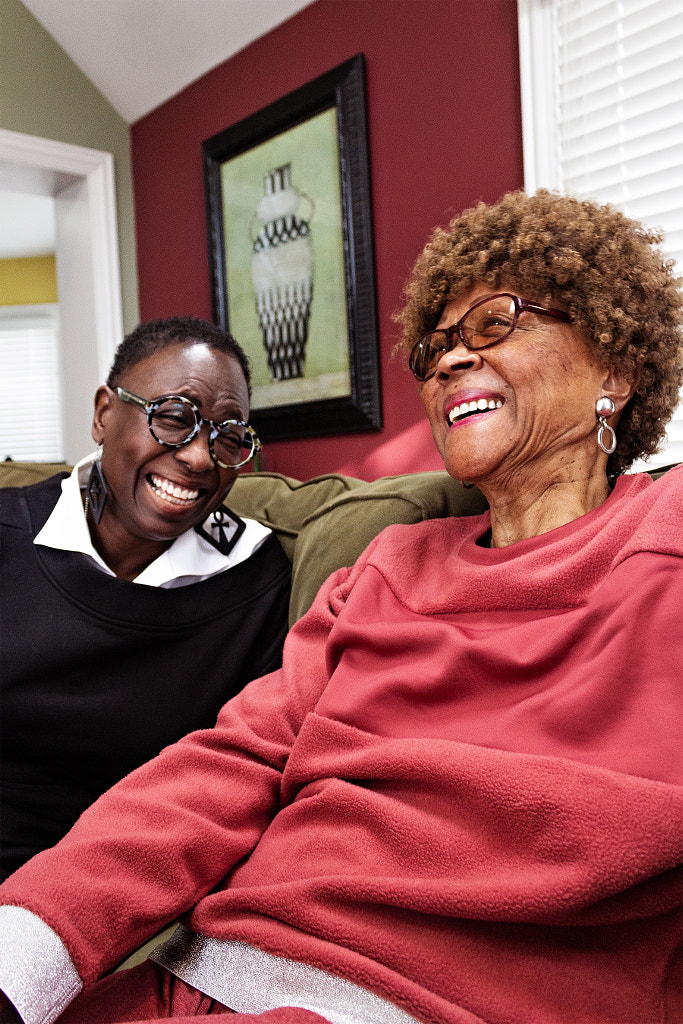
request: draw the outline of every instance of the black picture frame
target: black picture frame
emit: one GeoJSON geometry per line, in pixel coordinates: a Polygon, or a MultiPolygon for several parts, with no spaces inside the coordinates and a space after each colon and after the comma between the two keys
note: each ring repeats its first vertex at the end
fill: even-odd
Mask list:
{"type": "MultiPolygon", "coordinates": [[[[290,146],[300,154],[309,147],[296,144],[310,131],[324,132],[310,137],[328,139],[333,135],[334,154],[328,144],[321,162],[338,166],[337,196],[325,203],[333,221],[337,214],[332,207],[338,203],[337,243],[331,246],[330,266],[315,264],[310,307],[311,338],[316,312],[319,317],[315,343],[325,359],[325,339],[333,327],[337,332],[334,358],[346,360],[344,374],[313,375],[307,381],[305,363],[298,380],[271,379],[261,388],[255,387],[250,420],[263,441],[269,441],[381,430],[383,424],[376,302],[372,213],[366,108],[364,55],[358,55],[202,143],[208,242],[214,321],[233,332],[252,360],[256,335],[263,348],[263,334],[251,291],[255,335],[246,323],[247,242],[226,243],[236,218],[231,215],[239,189],[234,183],[224,186],[230,175],[263,159],[267,167],[269,151],[280,154],[290,146]],[[336,300],[340,314],[328,312],[325,320],[315,306],[317,281],[332,282],[337,273],[336,300]],[[229,271],[243,284],[231,297],[229,271]],[[341,392],[329,397],[324,390],[328,377],[341,392]],[[239,313],[244,325],[240,333],[233,321],[239,313]],[[296,388],[309,390],[300,401],[296,388]],[[344,312],[346,355],[342,351],[344,344],[344,312]],[[233,308],[241,295],[241,307],[233,308]]],[[[254,261],[253,215],[249,226],[249,260],[254,261]]],[[[278,188],[272,176],[285,168],[269,171],[269,187],[278,188]]],[[[311,218],[312,246],[315,255],[315,221],[311,218]]],[[[269,372],[298,372],[290,368],[273,370],[269,363],[269,372]]],[[[315,198],[301,192],[314,208],[315,198]]]]}

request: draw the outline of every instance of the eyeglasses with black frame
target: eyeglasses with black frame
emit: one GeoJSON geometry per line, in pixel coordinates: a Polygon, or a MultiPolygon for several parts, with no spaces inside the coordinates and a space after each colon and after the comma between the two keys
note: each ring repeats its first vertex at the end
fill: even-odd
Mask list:
{"type": "Polygon", "coordinates": [[[190,399],[179,395],[165,395],[149,401],[120,386],[112,389],[122,401],[137,407],[146,414],[148,427],[152,436],[160,445],[171,448],[181,448],[189,444],[197,435],[204,424],[209,427],[208,445],[211,458],[221,468],[239,468],[248,462],[254,454],[262,451],[262,445],[253,428],[242,420],[230,419],[217,423],[201,416],[200,410],[190,399]]]}
{"type": "Polygon", "coordinates": [[[520,315],[525,312],[553,318],[564,322],[570,322],[570,315],[563,311],[542,306],[524,299],[512,293],[497,293],[480,299],[469,308],[457,323],[447,328],[435,329],[423,335],[412,348],[409,359],[409,367],[419,382],[425,382],[434,375],[440,358],[455,348],[460,340],[468,350],[481,350],[498,344],[508,339],[517,326],[520,315]]]}

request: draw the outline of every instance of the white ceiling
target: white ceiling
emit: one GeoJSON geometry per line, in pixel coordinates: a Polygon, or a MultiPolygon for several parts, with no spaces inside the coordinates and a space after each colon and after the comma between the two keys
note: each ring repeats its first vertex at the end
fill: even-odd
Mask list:
{"type": "Polygon", "coordinates": [[[132,123],[151,111],[195,80],[310,4],[313,0],[21,0],[24,4],[103,94],[127,122],[132,123]]]}
{"type": "MultiPolygon", "coordinates": [[[[48,31],[126,121],[133,123],[210,70],[308,5],[313,0],[22,0],[24,5],[48,31]]],[[[54,253],[54,224],[53,201],[45,197],[0,191],[0,259],[54,253]]]]}

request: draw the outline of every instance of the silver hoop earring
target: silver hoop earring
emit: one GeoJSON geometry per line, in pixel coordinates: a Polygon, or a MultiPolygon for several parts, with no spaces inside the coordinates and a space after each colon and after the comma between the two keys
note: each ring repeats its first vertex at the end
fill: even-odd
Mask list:
{"type": "Polygon", "coordinates": [[[615,431],[607,422],[607,417],[611,416],[615,411],[615,406],[613,400],[607,396],[601,396],[596,403],[596,413],[599,422],[597,442],[599,447],[605,454],[610,455],[615,451],[617,444],[617,439],[615,431]],[[609,432],[609,441],[606,446],[604,439],[605,431],[609,432]]]}

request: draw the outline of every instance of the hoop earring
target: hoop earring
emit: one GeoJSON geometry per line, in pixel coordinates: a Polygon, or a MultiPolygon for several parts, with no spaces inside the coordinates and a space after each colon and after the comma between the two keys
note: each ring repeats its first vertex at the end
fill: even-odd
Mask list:
{"type": "Polygon", "coordinates": [[[596,403],[596,413],[599,423],[597,441],[599,447],[605,454],[610,455],[614,453],[617,445],[617,439],[616,434],[611,425],[607,423],[607,417],[611,416],[615,411],[615,406],[613,400],[607,396],[601,396],[596,403]],[[609,432],[609,440],[608,445],[605,444],[604,437],[605,431],[609,432]]]}
{"type": "Polygon", "coordinates": [[[91,470],[86,487],[86,494],[84,506],[85,515],[87,520],[89,508],[92,513],[92,517],[96,525],[100,523],[108,495],[108,488],[101,467],[102,445],[98,443],[96,457],[92,464],[91,470]]]}

